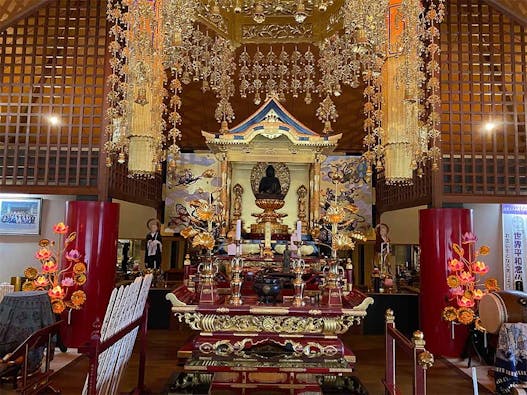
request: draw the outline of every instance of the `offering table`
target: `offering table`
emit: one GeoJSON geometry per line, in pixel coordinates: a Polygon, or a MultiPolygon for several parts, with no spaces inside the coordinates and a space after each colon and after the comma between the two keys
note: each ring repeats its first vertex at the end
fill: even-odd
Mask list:
{"type": "Polygon", "coordinates": [[[184,370],[190,376],[189,380],[198,383],[210,382],[210,393],[282,393],[287,394],[322,393],[321,386],[339,376],[348,375],[352,372],[355,358],[351,350],[345,347],[339,336],[344,333],[354,324],[360,323],[373,299],[357,291],[343,293],[341,306],[322,305],[319,298],[306,298],[303,306],[293,306],[293,297],[283,296],[282,301],[275,304],[261,304],[255,294],[242,294],[242,305],[230,304],[228,292],[219,291],[220,297],[213,303],[198,303],[199,294],[183,285],[167,295],[173,306],[172,311],[177,317],[199,333],[194,339],[180,350],[178,357],[186,360],[184,370]]]}

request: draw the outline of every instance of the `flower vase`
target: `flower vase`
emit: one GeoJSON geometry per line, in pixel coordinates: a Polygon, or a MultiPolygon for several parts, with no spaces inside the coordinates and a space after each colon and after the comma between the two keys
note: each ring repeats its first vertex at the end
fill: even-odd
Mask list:
{"type": "Polygon", "coordinates": [[[218,271],[218,267],[217,263],[213,261],[210,255],[206,260],[198,265],[198,270],[200,282],[199,303],[216,303],[218,300],[218,295],[214,279],[215,275],[218,271]]]}
{"type": "Polygon", "coordinates": [[[331,306],[342,306],[342,288],[341,284],[344,273],[343,267],[339,265],[337,260],[331,260],[328,265],[324,267],[323,271],[325,275],[325,287],[322,299],[322,305],[331,306]]]}

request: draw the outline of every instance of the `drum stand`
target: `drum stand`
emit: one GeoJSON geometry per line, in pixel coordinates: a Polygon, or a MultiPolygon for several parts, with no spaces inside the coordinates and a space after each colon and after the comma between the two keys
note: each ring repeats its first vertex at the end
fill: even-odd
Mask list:
{"type": "Polygon", "coordinates": [[[488,365],[493,365],[495,350],[489,347],[488,343],[486,339],[487,334],[479,331],[472,327],[469,331],[469,336],[468,336],[461,354],[461,358],[468,358],[468,362],[467,367],[470,368],[471,367],[472,357],[474,354],[479,358],[480,363],[484,363],[488,365]]]}

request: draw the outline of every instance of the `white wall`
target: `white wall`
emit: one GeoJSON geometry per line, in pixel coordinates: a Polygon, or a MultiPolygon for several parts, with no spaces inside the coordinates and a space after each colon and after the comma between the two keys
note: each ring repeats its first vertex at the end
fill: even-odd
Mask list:
{"type": "Polygon", "coordinates": [[[157,214],[154,208],[128,202],[116,199],[111,200],[120,205],[119,220],[119,239],[144,239],[148,231],[146,223],[150,218],[156,218],[157,214]]]}
{"type": "Polygon", "coordinates": [[[66,201],[75,199],[75,196],[49,195],[26,195],[0,194],[0,198],[19,197],[42,197],[41,235],[16,236],[14,235],[0,235],[0,282],[10,282],[10,278],[16,276],[22,276],[25,268],[29,266],[36,266],[39,262],[33,257],[38,248],[38,243],[41,238],[48,238],[54,240],[54,234],[51,227],[58,222],[63,221],[65,215],[66,201]]]}
{"type": "Polygon", "coordinates": [[[503,281],[503,265],[502,261],[503,257],[502,232],[501,213],[500,204],[464,204],[463,207],[473,210],[473,232],[478,238],[477,246],[486,245],[490,247],[490,254],[481,258],[489,267],[489,272],[484,278],[488,278],[492,277],[496,278],[502,287],[503,281]]]}
{"type": "Polygon", "coordinates": [[[425,205],[416,207],[391,211],[381,214],[380,222],[388,225],[390,229],[388,236],[392,244],[419,244],[419,210],[428,208],[425,205]]]}
{"type": "MultiPolygon", "coordinates": [[[[489,255],[482,259],[489,267],[489,272],[484,278],[495,277],[501,285],[503,282],[503,268],[502,261],[503,257],[502,234],[502,229],[500,204],[464,204],[462,207],[473,210],[473,232],[477,235],[478,239],[476,246],[486,245],[490,247],[490,251],[489,255]]],[[[386,223],[390,228],[389,236],[392,244],[419,244],[419,210],[426,208],[426,205],[414,208],[404,209],[383,213],[381,216],[381,222],[386,223]]]]}

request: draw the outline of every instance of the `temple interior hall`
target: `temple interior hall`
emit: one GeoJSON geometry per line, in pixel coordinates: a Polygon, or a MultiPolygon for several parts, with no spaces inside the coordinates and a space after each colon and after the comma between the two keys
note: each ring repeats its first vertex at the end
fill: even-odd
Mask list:
{"type": "Polygon", "coordinates": [[[527,386],[527,0],[0,0],[0,394],[206,394],[219,395],[412,394],[417,395],[526,394],[527,386]]]}

